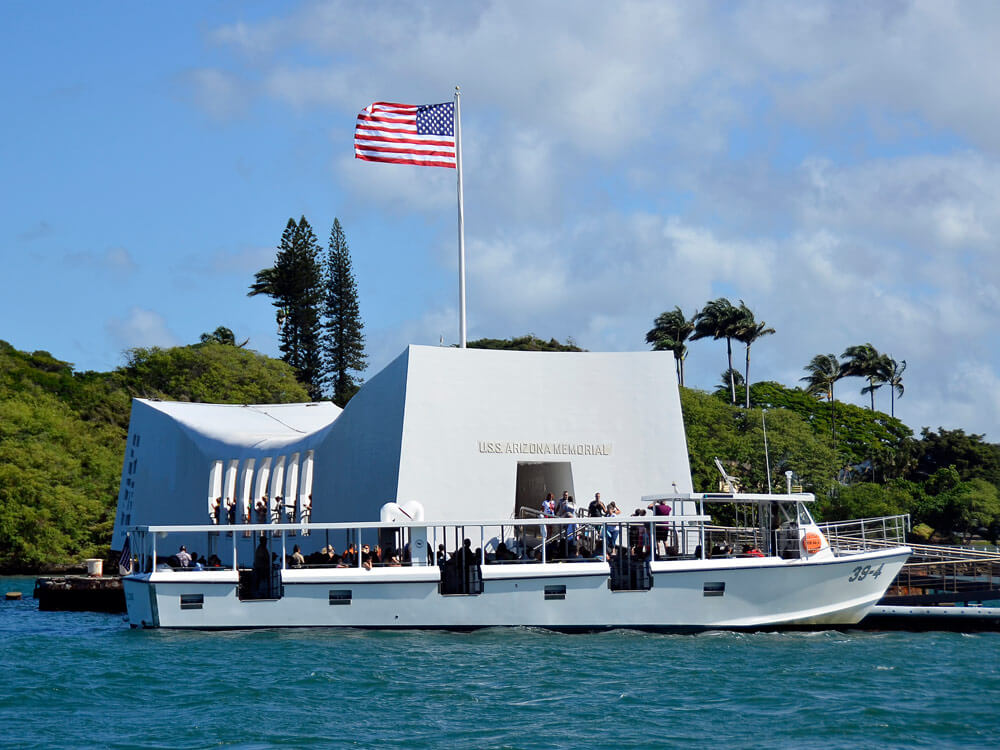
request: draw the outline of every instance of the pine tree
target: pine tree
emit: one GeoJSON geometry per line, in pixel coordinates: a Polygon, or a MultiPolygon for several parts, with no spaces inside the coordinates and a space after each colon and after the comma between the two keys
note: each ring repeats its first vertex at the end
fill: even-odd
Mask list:
{"type": "Polygon", "coordinates": [[[367,365],[364,349],[363,323],[360,316],[356,285],[347,240],[339,220],[335,218],[331,232],[328,253],[325,265],[323,318],[323,345],[325,381],[332,392],[332,400],[342,408],[357,391],[361,382],[358,374],[366,369],[367,365]]]}
{"type": "Polygon", "coordinates": [[[317,400],[322,397],[322,374],[321,329],[319,309],[323,299],[323,276],[319,258],[320,246],[307,219],[303,215],[297,223],[290,218],[282,235],[274,267],[257,272],[248,296],[263,294],[272,297],[272,303],[277,309],[281,358],[296,370],[298,380],[307,388],[312,399],[317,400]]]}

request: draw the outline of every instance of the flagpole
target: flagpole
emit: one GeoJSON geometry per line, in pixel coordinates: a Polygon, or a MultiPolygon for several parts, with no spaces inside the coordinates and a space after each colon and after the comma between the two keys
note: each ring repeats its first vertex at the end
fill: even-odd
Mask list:
{"type": "Polygon", "coordinates": [[[465,278],[464,206],[463,193],[460,109],[460,88],[455,86],[455,112],[454,117],[457,177],[458,211],[459,269],[459,331],[461,348],[466,348],[466,301],[465,278]]]}

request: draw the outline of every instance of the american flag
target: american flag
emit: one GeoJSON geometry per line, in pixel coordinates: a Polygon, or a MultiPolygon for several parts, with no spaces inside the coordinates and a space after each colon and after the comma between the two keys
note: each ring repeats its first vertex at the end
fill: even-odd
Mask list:
{"type": "Polygon", "coordinates": [[[131,572],[132,562],[130,543],[130,537],[126,534],[122,550],[119,559],[119,567],[121,571],[131,572]]]}
{"type": "Polygon", "coordinates": [[[456,151],[454,117],[454,106],[453,102],[425,105],[412,105],[383,102],[375,102],[360,112],[357,119],[354,142],[356,158],[371,161],[397,163],[456,168],[456,151]]]}

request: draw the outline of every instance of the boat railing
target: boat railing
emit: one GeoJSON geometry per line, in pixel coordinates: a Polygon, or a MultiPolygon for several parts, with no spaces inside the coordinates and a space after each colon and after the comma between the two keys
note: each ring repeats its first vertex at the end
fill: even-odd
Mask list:
{"type": "Polygon", "coordinates": [[[834,552],[840,554],[848,554],[904,545],[910,529],[910,514],[897,515],[842,521],[817,523],[817,525],[826,538],[834,552]]]}
{"type": "Polygon", "coordinates": [[[467,539],[479,565],[607,560],[623,550],[653,560],[700,557],[704,541],[703,526],[709,517],[697,515],[592,518],[584,512],[571,518],[535,518],[519,520],[452,522],[358,523],[308,524],[309,535],[304,535],[305,524],[254,524],[230,525],[225,529],[212,525],[136,526],[128,529],[135,571],[193,569],[171,560],[183,543],[189,552],[197,551],[209,562],[194,569],[217,570],[245,570],[256,566],[276,569],[313,568],[435,566],[455,555],[467,539]],[[266,551],[268,562],[261,562],[262,550],[266,551]],[[320,555],[335,547],[326,559],[320,555]],[[384,557],[379,559],[375,551],[380,549],[384,557]]]}

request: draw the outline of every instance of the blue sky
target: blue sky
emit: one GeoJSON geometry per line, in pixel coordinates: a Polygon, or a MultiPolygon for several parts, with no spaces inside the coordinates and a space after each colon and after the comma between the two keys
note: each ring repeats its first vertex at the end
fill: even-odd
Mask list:
{"type": "MultiPolygon", "coordinates": [[[[0,120],[0,251],[3,263],[0,337],[25,350],[43,349],[84,369],[111,370],[128,347],[190,343],[222,324],[264,353],[278,353],[273,312],[266,299],[245,297],[254,272],[271,264],[286,219],[306,215],[324,244],[335,216],[348,233],[373,374],[410,343],[454,343],[458,338],[454,171],[359,162],[352,157],[355,114],[373,100],[440,103],[462,85],[469,337],[569,337],[590,350],[639,350],[655,315],[678,304],[690,314],[720,294],[745,301],[778,332],[755,345],[752,377],[796,384],[811,357],[866,342],[908,364],[897,414],[912,427],[962,427],[1000,441],[1000,359],[995,346],[1000,319],[1000,269],[995,261],[1000,224],[1000,101],[993,78],[1000,64],[1000,6],[986,3],[684,2],[557,3],[5,3],[0,6],[4,115],[0,120]]],[[[710,389],[726,365],[724,342],[694,342],[687,363],[689,384],[710,389]]],[[[840,383],[840,396],[864,404],[857,379],[840,383]]]]}

